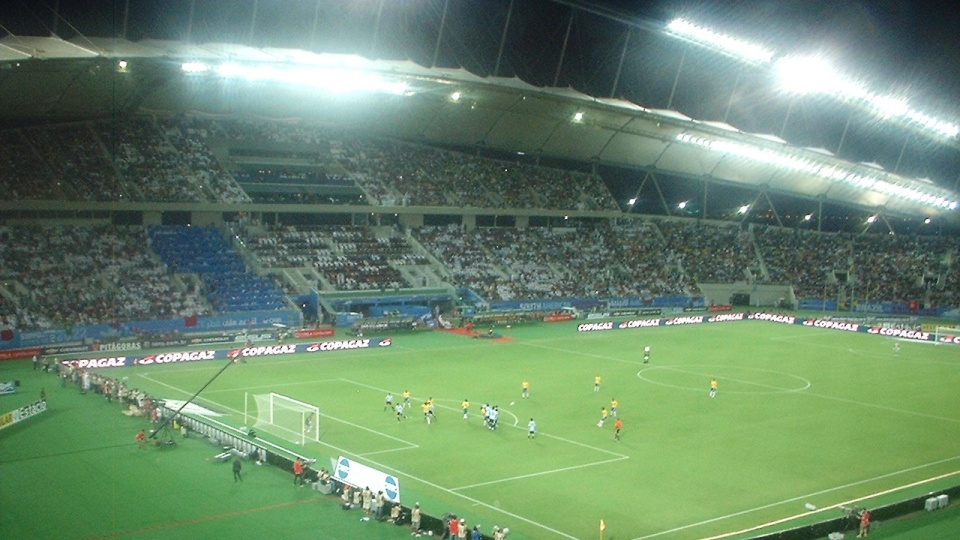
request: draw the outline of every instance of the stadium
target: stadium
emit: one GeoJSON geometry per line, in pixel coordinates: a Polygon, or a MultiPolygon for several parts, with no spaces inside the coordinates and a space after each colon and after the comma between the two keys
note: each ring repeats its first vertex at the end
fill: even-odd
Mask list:
{"type": "MultiPolygon", "coordinates": [[[[430,536],[464,538],[643,540],[782,538],[951,538],[960,519],[953,501],[960,493],[957,348],[960,344],[958,142],[956,59],[945,53],[914,62],[888,45],[915,30],[903,13],[861,4],[747,3],[738,8],[566,0],[284,1],[63,1],[0,7],[0,314],[0,535],[4,538],[400,538],[430,536]]],[[[955,15],[918,11],[930,38],[955,15]]]]}

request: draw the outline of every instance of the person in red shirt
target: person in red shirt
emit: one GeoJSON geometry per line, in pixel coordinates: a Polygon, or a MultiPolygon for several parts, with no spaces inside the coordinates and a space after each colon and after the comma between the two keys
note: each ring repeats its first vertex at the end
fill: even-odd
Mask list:
{"type": "Polygon", "coordinates": [[[614,424],[615,430],[615,440],[618,441],[620,440],[620,436],[622,425],[622,420],[618,417],[614,424]]]}
{"type": "Polygon", "coordinates": [[[294,485],[300,485],[302,488],[303,482],[303,462],[298,458],[293,462],[294,485]]]}
{"type": "Polygon", "coordinates": [[[450,519],[449,524],[449,538],[454,540],[458,537],[459,533],[459,524],[458,520],[455,516],[450,519]]]}
{"type": "Polygon", "coordinates": [[[141,430],[136,434],[135,439],[139,446],[141,450],[145,448],[145,434],[143,430],[141,430]]]}
{"type": "Polygon", "coordinates": [[[860,527],[859,532],[857,536],[858,538],[867,536],[869,531],[870,518],[870,514],[868,510],[862,510],[860,517],[860,527]]]}

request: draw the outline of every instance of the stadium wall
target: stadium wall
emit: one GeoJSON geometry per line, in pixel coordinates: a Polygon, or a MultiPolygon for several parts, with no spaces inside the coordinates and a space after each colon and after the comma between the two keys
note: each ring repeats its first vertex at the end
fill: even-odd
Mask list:
{"type": "Polygon", "coordinates": [[[3,338],[0,342],[0,350],[25,349],[59,344],[78,343],[90,343],[151,334],[156,335],[180,335],[198,333],[244,331],[265,328],[272,328],[276,325],[299,327],[302,321],[302,315],[299,311],[289,310],[280,311],[243,312],[207,317],[189,317],[178,319],[127,322],[114,325],[103,324],[54,329],[15,331],[3,334],[3,338]]]}

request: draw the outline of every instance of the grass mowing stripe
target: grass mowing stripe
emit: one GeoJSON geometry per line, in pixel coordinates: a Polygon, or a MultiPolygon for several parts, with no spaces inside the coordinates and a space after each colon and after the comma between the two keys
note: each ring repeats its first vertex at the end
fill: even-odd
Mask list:
{"type": "Polygon", "coordinates": [[[307,500],[294,501],[259,507],[246,509],[238,511],[200,517],[188,520],[177,521],[154,525],[149,527],[126,531],[121,531],[107,535],[91,537],[87,540],[96,540],[122,537],[163,530],[170,529],[229,518],[275,510],[281,508],[294,506],[311,503],[316,503],[319,499],[305,499],[307,500]]]}

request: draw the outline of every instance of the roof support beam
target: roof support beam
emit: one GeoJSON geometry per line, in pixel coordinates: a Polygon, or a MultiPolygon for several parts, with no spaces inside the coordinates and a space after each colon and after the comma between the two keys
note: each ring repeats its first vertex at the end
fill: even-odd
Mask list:
{"type": "Polygon", "coordinates": [[[435,46],[431,67],[436,67],[443,35],[444,28],[449,6],[449,0],[445,0],[443,10],[439,27],[437,40],[435,46]]]}
{"type": "Polygon", "coordinates": [[[668,205],[666,201],[660,188],[659,183],[655,175],[651,171],[650,176],[652,179],[657,192],[665,211],[666,215],[668,216],[672,215],[668,205]]]}
{"type": "Polygon", "coordinates": [[[552,86],[557,88],[559,78],[564,60],[573,23],[576,10],[571,9],[566,31],[557,66],[552,86]]]}
{"type": "Polygon", "coordinates": [[[615,98],[618,87],[623,65],[630,40],[632,29],[628,28],[625,38],[619,61],[618,66],[610,96],[611,98],[615,98]]]}
{"type": "Polygon", "coordinates": [[[499,69],[504,49],[508,31],[514,6],[514,1],[511,0],[509,4],[507,15],[502,34],[499,48],[493,72],[493,76],[499,76],[499,69]]]}

